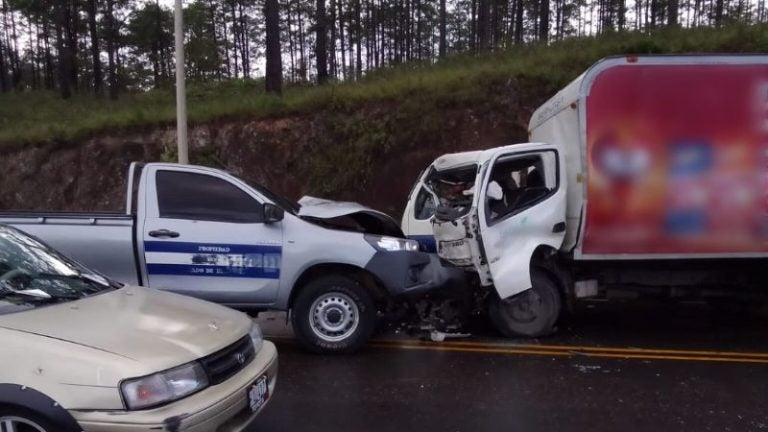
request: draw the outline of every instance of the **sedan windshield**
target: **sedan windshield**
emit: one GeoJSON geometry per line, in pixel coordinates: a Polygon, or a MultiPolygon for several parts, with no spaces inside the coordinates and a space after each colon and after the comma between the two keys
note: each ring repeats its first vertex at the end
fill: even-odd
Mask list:
{"type": "Polygon", "coordinates": [[[13,228],[0,225],[0,314],[9,313],[42,305],[78,299],[120,286],[119,284],[88,270],[42,243],[13,228]]]}

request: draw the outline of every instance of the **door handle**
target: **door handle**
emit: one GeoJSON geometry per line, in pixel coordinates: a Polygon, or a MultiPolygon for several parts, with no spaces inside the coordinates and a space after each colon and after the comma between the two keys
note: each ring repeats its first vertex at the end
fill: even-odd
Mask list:
{"type": "Polygon", "coordinates": [[[169,229],[162,229],[158,230],[154,230],[149,232],[148,235],[152,237],[159,238],[176,238],[180,236],[181,235],[177,232],[168,230],[169,229]]]}
{"type": "Polygon", "coordinates": [[[552,231],[554,233],[560,233],[565,231],[566,227],[566,223],[564,222],[561,222],[557,223],[553,226],[552,231]]]}

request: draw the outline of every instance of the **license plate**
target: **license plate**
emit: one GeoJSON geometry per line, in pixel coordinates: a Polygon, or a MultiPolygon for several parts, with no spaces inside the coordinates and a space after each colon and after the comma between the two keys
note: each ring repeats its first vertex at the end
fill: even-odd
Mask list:
{"type": "Polygon", "coordinates": [[[261,375],[250,388],[248,392],[249,402],[251,410],[255,412],[261,408],[266,403],[269,398],[269,394],[268,379],[266,375],[261,375]]]}

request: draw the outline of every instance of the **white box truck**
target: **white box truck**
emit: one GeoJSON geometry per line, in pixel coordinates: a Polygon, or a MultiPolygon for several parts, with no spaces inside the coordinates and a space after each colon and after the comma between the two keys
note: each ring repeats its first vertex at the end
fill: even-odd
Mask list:
{"type": "Polygon", "coordinates": [[[431,235],[441,259],[479,274],[480,284],[489,288],[489,313],[498,330],[508,335],[540,336],[552,331],[561,311],[579,297],[609,294],[618,290],[754,304],[768,277],[768,68],[768,55],[740,55],[736,56],[627,56],[604,59],[590,68],[535,111],[529,122],[530,143],[441,156],[422,174],[411,194],[402,225],[407,235],[429,244],[431,235]]]}

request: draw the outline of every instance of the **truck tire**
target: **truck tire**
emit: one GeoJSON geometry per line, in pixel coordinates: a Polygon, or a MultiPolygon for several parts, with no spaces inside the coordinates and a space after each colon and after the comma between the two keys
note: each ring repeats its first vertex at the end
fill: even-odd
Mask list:
{"type": "Polygon", "coordinates": [[[371,336],[375,327],[376,311],[371,297],[363,286],[351,278],[339,275],[321,276],[305,285],[296,298],[292,312],[292,325],[299,342],[307,349],[313,352],[330,354],[337,353],[352,353],[363,347],[371,336]]]}
{"type": "Polygon", "coordinates": [[[541,337],[552,333],[560,313],[562,305],[561,296],[556,283],[543,271],[534,270],[531,275],[532,283],[532,288],[512,297],[505,299],[493,298],[489,305],[489,316],[496,329],[506,337],[541,337]]]}
{"type": "Polygon", "coordinates": [[[4,431],[7,429],[16,432],[57,432],[63,429],[54,425],[48,420],[28,410],[14,407],[0,407],[0,430],[4,431]]]}

